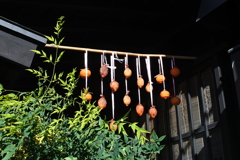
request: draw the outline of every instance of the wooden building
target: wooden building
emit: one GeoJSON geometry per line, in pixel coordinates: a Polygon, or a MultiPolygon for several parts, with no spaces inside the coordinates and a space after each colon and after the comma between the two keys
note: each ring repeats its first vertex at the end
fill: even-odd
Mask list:
{"type": "MultiPolygon", "coordinates": [[[[171,160],[240,160],[238,146],[240,142],[240,33],[240,2],[236,0],[229,0],[209,1],[205,0],[189,1],[175,1],[153,2],[145,0],[139,1],[120,1],[116,2],[88,1],[75,3],[65,2],[52,3],[48,2],[20,0],[1,0],[0,5],[0,82],[9,89],[30,90],[36,87],[36,79],[29,73],[24,70],[30,67],[35,68],[39,66],[48,67],[48,65],[43,64],[41,59],[31,54],[30,49],[43,49],[51,52],[52,48],[43,47],[47,42],[43,35],[52,35],[56,20],[61,16],[65,16],[66,21],[62,34],[65,38],[64,45],[88,48],[149,54],[157,54],[174,55],[176,63],[181,70],[181,75],[175,78],[176,94],[182,101],[178,106],[171,106],[169,101],[159,97],[159,93],[162,89],[161,85],[154,82],[154,88],[153,97],[158,113],[155,119],[150,118],[146,112],[141,117],[136,114],[135,107],[138,103],[137,88],[134,84],[137,77],[130,78],[128,83],[132,102],[128,108],[120,104],[125,93],[124,89],[116,94],[116,103],[120,105],[116,107],[117,117],[121,117],[128,109],[132,108],[129,120],[138,121],[140,126],[150,130],[155,129],[159,135],[167,135],[165,140],[166,148],[158,155],[158,159],[171,160]],[[196,59],[186,58],[176,58],[179,57],[196,57],[196,59]]],[[[93,99],[98,100],[100,91],[100,79],[98,71],[100,66],[100,54],[94,53],[89,53],[89,67],[96,76],[89,80],[89,86],[93,93],[93,99]]],[[[83,52],[68,50],[65,55],[58,69],[68,71],[75,67],[79,69],[84,68],[83,52]]],[[[172,78],[169,73],[171,66],[171,58],[164,58],[163,62],[166,75],[166,88],[173,93],[172,78]]],[[[142,91],[141,98],[146,111],[149,109],[150,99],[149,94],[142,91]]],[[[159,74],[157,58],[151,58],[152,76],[159,74]]],[[[135,76],[136,72],[135,57],[129,56],[129,64],[135,76]]],[[[111,118],[111,106],[109,106],[102,112],[111,118]]],[[[124,77],[118,73],[116,77],[124,87],[124,77]]],[[[124,65],[116,63],[119,73],[124,70],[124,65]]],[[[143,59],[142,64],[143,76],[147,76],[143,59]]],[[[79,85],[83,85],[85,81],[80,81],[79,85]]],[[[110,98],[110,94],[106,93],[106,97],[110,98]]],[[[108,87],[107,82],[104,88],[108,87]]]]}

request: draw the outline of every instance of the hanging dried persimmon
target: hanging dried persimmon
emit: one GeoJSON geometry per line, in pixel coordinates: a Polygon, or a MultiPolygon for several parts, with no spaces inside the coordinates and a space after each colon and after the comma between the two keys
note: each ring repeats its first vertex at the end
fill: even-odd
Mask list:
{"type": "Polygon", "coordinates": [[[126,67],[124,71],[124,76],[127,78],[131,77],[132,73],[131,69],[128,67],[126,67]]]}
{"type": "Polygon", "coordinates": [[[137,84],[139,88],[142,88],[144,85],[144,79],[140,76],[137,80],[137,84]]]}
{"type": "Polygon", "coordinates": [[[106,77],[108,74],[108,67],[105,65],[103,65],[101,66],[99,72],[100,70],[100,74],[102,78],[106,77]]]}
{"type": "Polygon", "coordinates": [[[110,124],[110,129],[113,133],[114,132],[116,131],[118,127],[117,124],[113,124],[115,123],[115,120],[111,119],[113,120],[109,120],[111,121],[110,124]]]}
{"type": "Polygon", "coordinates": [[[170,74],[175,77],[179,76],[180,74],[180,69],[176,67],[174,67],[170,70],[170,74]]]}
{"type": "Polygon", "coordinates": [[[83,100],[90,101],[92,99],[92,95],[89,91],[88,93],[82,93],[81,99],[82,98],[83,100]]]}
{"type": "Polygon", "coordinates": [[[151,92],[153,90],[153,86],[148,82],[148,83],[145,88],[147,92],[151,92]],[[151,90],[150,88],[151,86],[151,90]]]}
{"type": "Polygon", "coordinates": [[[100,109],[102,109],[106,108],[107,104],[107,103],[106,99],[102,96],[98,101],[98,105],[100,109]]]}
{"type": "Polygon", "coordinates": [[[92,94],[91,93],[87,93],[86,96],[86,100],[89,101],[92,99],[92,94]]]}
{"type": "Polygon", "coordinates": [[[164,83],[162,82],[166,80],[164,79],[166,79],[164,75],[158,74],[156,77],[156,81],[159,83],[164,83]]]}
{"type": "Polygon", "coordinates": [[[138,104],[136,107],[136,111],[139,116],[141,116],[144,112],[144,108],[142,104],[138,104]]]}
{"type": "Polygon", "coordinates": [[[88,69],[81,69],[79,73],[79,76],[82,78],[86,78],[86,76],[89,77],[91,76],[91,71],[88,69]],[[87,73],[86,74],[86,72],[87,72],[87,73]]]}
{"type": "Polygon", "coordinates": [[[174,96],[174,97],[171,98],[170,101],[171,104],[176,106],[180,104],[181,101],[180,98],[174,96]]]}
{"type": "Polygon", "coordinates": [[[126,94],[123,99],[124,104],[127,106],[129,106],[130,102],[131,104],[131,99],[129,95],[127,94],[126,94]]]}
{"type": "Polygon", "coordinates": [[[153,106],[149,109],[148,114],[149,114],[151,118],[155,118],[157,114],[157,110],[156,110],[155,106],[153,106]]]}
{"type": "Polygon", "coordinates": [[[170,96],[170,92],[166,91],[168,90],[164,90],[160,92],[160,97],[161,97],[165,99],[166,99],[170,96]]]}
{"type": "Polygon", "coordinates": [[[119,87],[119,83],[116,81],[114,80],[110,82],[110,87],[112,90],[112,91],[116,92],[117,91],[119,87]]]}

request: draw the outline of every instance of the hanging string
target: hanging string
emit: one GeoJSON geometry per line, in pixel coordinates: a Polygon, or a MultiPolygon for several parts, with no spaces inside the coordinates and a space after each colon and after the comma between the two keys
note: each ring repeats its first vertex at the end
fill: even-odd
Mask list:
{"type": "Polygon", "coordinates": [[[86,50],[84,54],[85,68],[86,72],[85,85],[86,90],[87,89],[87,85],[88,75],[87,77],[88,71],[87,73],[88,67],[88,62],[87,64],[88,60],[88,50],[86,50]]]}
{"type": "MultiPolygon", "coordinates": [[[[104,95],[103,94],[103,77],[101,77],[101,92],[100,96],[104,95]]],[[[101,55],[101,67],[103,64],[103,56],[105,55],[101,55]]]]}
{"type": "Polygon", "coordinates": [[[108,65],[107,58],[104,52],[104,64],[107,65],[108,65]]]}
{"type": "Polygon", "coordinates": [[[161,74],[162,75],[161,62],[160,58],[158,59],[159,69],[159,74],[161,74]]]}
{"type": "MultiPolygon", "coordinates": [[[[174,77],[173,75],[172,78],[173,86],[174,98],[176,95],[175,82],[174,77]]],[[[175,58],[171,59],[171,67],[173,68],[175,65],[174,59],[175,58]]]]}
{"type": "Polygon", "coordinates": [[[101,60],[102,58],[101,65],[101,66],[104,65],[108,66],[106,65],[108,65],[107,58],[105,54],[106,54],[106,53],[105,49],[102,54],[101,60]]]}
{"type": "Polygon", "coordinates": [[[115,64],[115,60],[119,60],[115,58],[114,57],[115,56],[117,56],[115,52],[113,52],[112,56],[113,56],[113,61],[111,66],[113,70],[113,78],[115,81],[115,68],[116,70],[115,64]]]}
{"type": "Polygon", "coordinates": [[[173,55],[172,59],[173,63],[173,67],[172,68],[176,66],[175,63],[175,59],[173,55]]]}
{"type": "Polygon", "coordinates": [[[151,106],[153,106],[153,101],[152,86],[151,74],[150,61],[150,57],[148,54],[146,60],[145,58],[147,70],[149,83],[150,83],[150,94],[151,106]]]}
{"type": "MultiPolygon", "coordinates": [[[[128,87],[127,78],[125,76],[125,86],[126,94],[128,94],[128,87]]],[[[125,59],[125,70],[128,66],[128,55],[127,53],[124,59],[125,59]]]]}
{"type": "MultiPolygon", "coordinates": [[[[164,72],[163,65],[162,56],[159,56],[160,61],[161,65],[160,64],[161,68],[161,72],[163,73],[161,73],[164,77],[164,72]]],[[[163,88],[165,91],[165,81],[163,81],[163,88]]]]}
{"type": "Polygon", "coordinates": [[[125,60],[125,69],[127,65],[128,67],[128,53],[126,53],[125,60]]]}
{"type": "Polygon", "coordinates": [[[139,73],[138,77],[141,76],[141,67],[140,60],[140,56],[139,54],[137,60],[138,58],[138,75],[139,73]]]}
{"type": "MultiPolygon", "coordinates": [[[[112,82],[115,78],[115,71],[113,70],[115,70],[114,66],[115,68],[114,61],[114,54],[116,53],[112,52],[111,59],[111,80],[112,82]]],[[[113,90],[111,94],[112,100],[112,119],[116,118],[115,117],[114,113],[115,111],[114,95],[114,91],[113,90]]]]}
{"type": "MultiPolygon", "coordinates": [[[[103,54],[101,56],[101,66],[103,66],[106,62],[105,58],[106,60],[105,51],[103,51],[103,54]],[[105,62],[104,63],[104,61],[105,61],[105,62]]],[[[103,77],[101,77],[101,95],[100,95],[102,98],[103,94],[103,77]]]]}
{"type": "MultiPolygon", "coordinates": [[[[140,74],[139,66],[140,68],[140,66],[139,62],[141,61],[139,61],[140,57],[137,57],[136,60],[136,67],[137,81],[140,76],[139,72],[140,74]]],[[[138,86],[138,96],[139,104],[141,104],[141,98],[140,93],[140,89],[138,86]]]]}
{"type": "MultiPolygon", "coordinates": [[[[123,59],[119,59],[117,53],[115,52],[113,52],[116,58],[113,59],[116,60],[121,63],[125,60],[123,59]]],[[[126,54],[127,56],[127,53],[126,54]]]]}

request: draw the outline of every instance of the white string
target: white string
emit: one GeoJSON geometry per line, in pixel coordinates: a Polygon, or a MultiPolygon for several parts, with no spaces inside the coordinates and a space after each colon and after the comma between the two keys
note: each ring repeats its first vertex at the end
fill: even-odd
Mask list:
{"type": "MultiPolygon", "coordinates": [[[[139,55],[137,59],[136,57],[136,67],[137,79],[138,81],[139,75],[139,57],[140,59],[139,55]]],[[[140,90],[139,86],[138,88],[138,96],[139,104],[141,104],[140,90]]]]}
{"type": "Polygon", "coordinates": [[[126,53],[125,62],[125,66],[128,65],[128,53],[126,53]]]}
{"type": "Polygon", "coordinates": [[[113,61],[111,67],[113,67],[113,78],[115,81],[115,64],[114,55],[116,55],[117,56],[115,52],[113,52],[113,61]]]}
{"type": "MultiPolygon", "coordinates": [[[[103,77],[101,75],[101,95],[103,95],[103,77]]],[[[104,62],[104,57],[103,59],[104,55],[104,51],[103,54],[101,56],[101,68],[103,66],[104,62]]]]}
{"type": "Polygon", "coordinates": [[[138,77],[141,76],[141,68],[140,59],[140,55],[138,53],[138,75],[139,73],[138,77]]]}
{"type": "Polygon", "coordinates": [[[88,62],[87,64],[88,58],[88,50],[86,50],[84,55],[85,65],[86,74],[85,83],[85,87],[87,90],[87,83],[88,77],[87,75],[88,71],[87,73],[88,67],[88,62]]]}
{"type": "Polygon", "coordinates": [[[152,87],[151,74],[150,61],[150,57],[148,54],[146,60],[145,58],[147,69],[148,77],[150,85],[150,92],[151,106],[153,106],[153,100],[152,87]]]}
{"type": "Polygon", "coordinates": [[[139,62],[137,57],[136,60],[136,69],[137,79],[137,81],[140,75],[139,72],[139,62]]]}
{"type": "Polygon", "coordinates": [[[106,52],[104,49],[103,54],[103,58],[102,56],[103,61],[102,65],[104,65],[109,64],[107,62],[107,58],[105,54],[106,52]]]}
{"type": "Polygon", "coordinates": [[[104,57],[105,55],[104,50],[101,56],[101,66],[104,65],[104,57]]]}
{"type": "Polygon", "coordinates": [[[108,64],[106,54],[104,57],[104,64],[108,64]]]}
{"type": "Polygon", "coordinates": [[[175,60],[174,56],[172,57],[173,63],[173,67],[177,66],[175,64],[175,60]]]}
{"type": "MultiPolygon", "coordinates": [[[[125,83],[126,95],[128,92],[128,87],[127,78],[125,76],[125,83]]],[[[128,55],[127,53],[125,59],[124,57],[125,61],[125,70],[128,66],[127,67],[128,63],[128,55]]]]}
{"type": "MultiPolygon", "coordinates": [[[[173,86],[174,96],[176,96],[175,82],[174,77],[175,76],[172,76],[172,80],[173,86]]],[[[171,67],[173,68],[175,66],[174,59],[172,59],[171,62],[171,67]]]]}
{"type": "MultiPolygon", "coordinates": [[[[115,80],[114,79],[114,69],[115,71],[114,66],[114,52],[112,52],[111,59],[111,81],[115,80]]],[[[115,108],[114,104],[115,106],[114,101],[114,92],[113,89],[111,94],[112,100],[112,119],[116,118],[113,116],[115,116],[114,113],[115,108]]]]}
{"type": "Polygon", "coordinates": [[[160,58],[158,59],[159,69],[159,74],[161,74],[162,76],[161,65],[160,58]]]}
{"type": "MultiPolygon", "coordinates": [[[[159,56],[161,64],[162,75],[164,76],[164,72],[163,65],[162,56],[159,56]]],[[[165,81],[163,81],[163,88],[165,91],[165,81]]]]}
{"type": "Polygon", "coordinates": [[[123,59],[119,59],[116,53],[114,52],[112,53],[114,53],[116,58],[113,58],[116,60],[121,63],[125,60],[123,59]]]}

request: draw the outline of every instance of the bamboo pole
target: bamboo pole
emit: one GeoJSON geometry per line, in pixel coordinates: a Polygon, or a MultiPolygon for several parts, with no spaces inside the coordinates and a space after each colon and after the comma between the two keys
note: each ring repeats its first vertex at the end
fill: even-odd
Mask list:
{"type": "Polygon", "coordinates": [[[197,58],[198,57],[186,56],[171,55],[159,54],[151,54],[135,53],[128,52],[116,51],[105,50],[97,49],[86,48],[78,47],[67,46],[57,45],[49,44],[45,44],[45,47],[57,48],[62,49],[73,50],[80,51],[84,51],[88,50],[88,52],[93,52],[102,53],[104,52],[106,54],[112,54],[112,52],[114,52],[119,55],[125,55],[127,54],[131,56],[135,56],[146,57],[148,54],[151,57],[157,57],[161,56],[166,58],[170,58],[174,57],[176,59],[191,59],[193,60],[197,58]]]}

